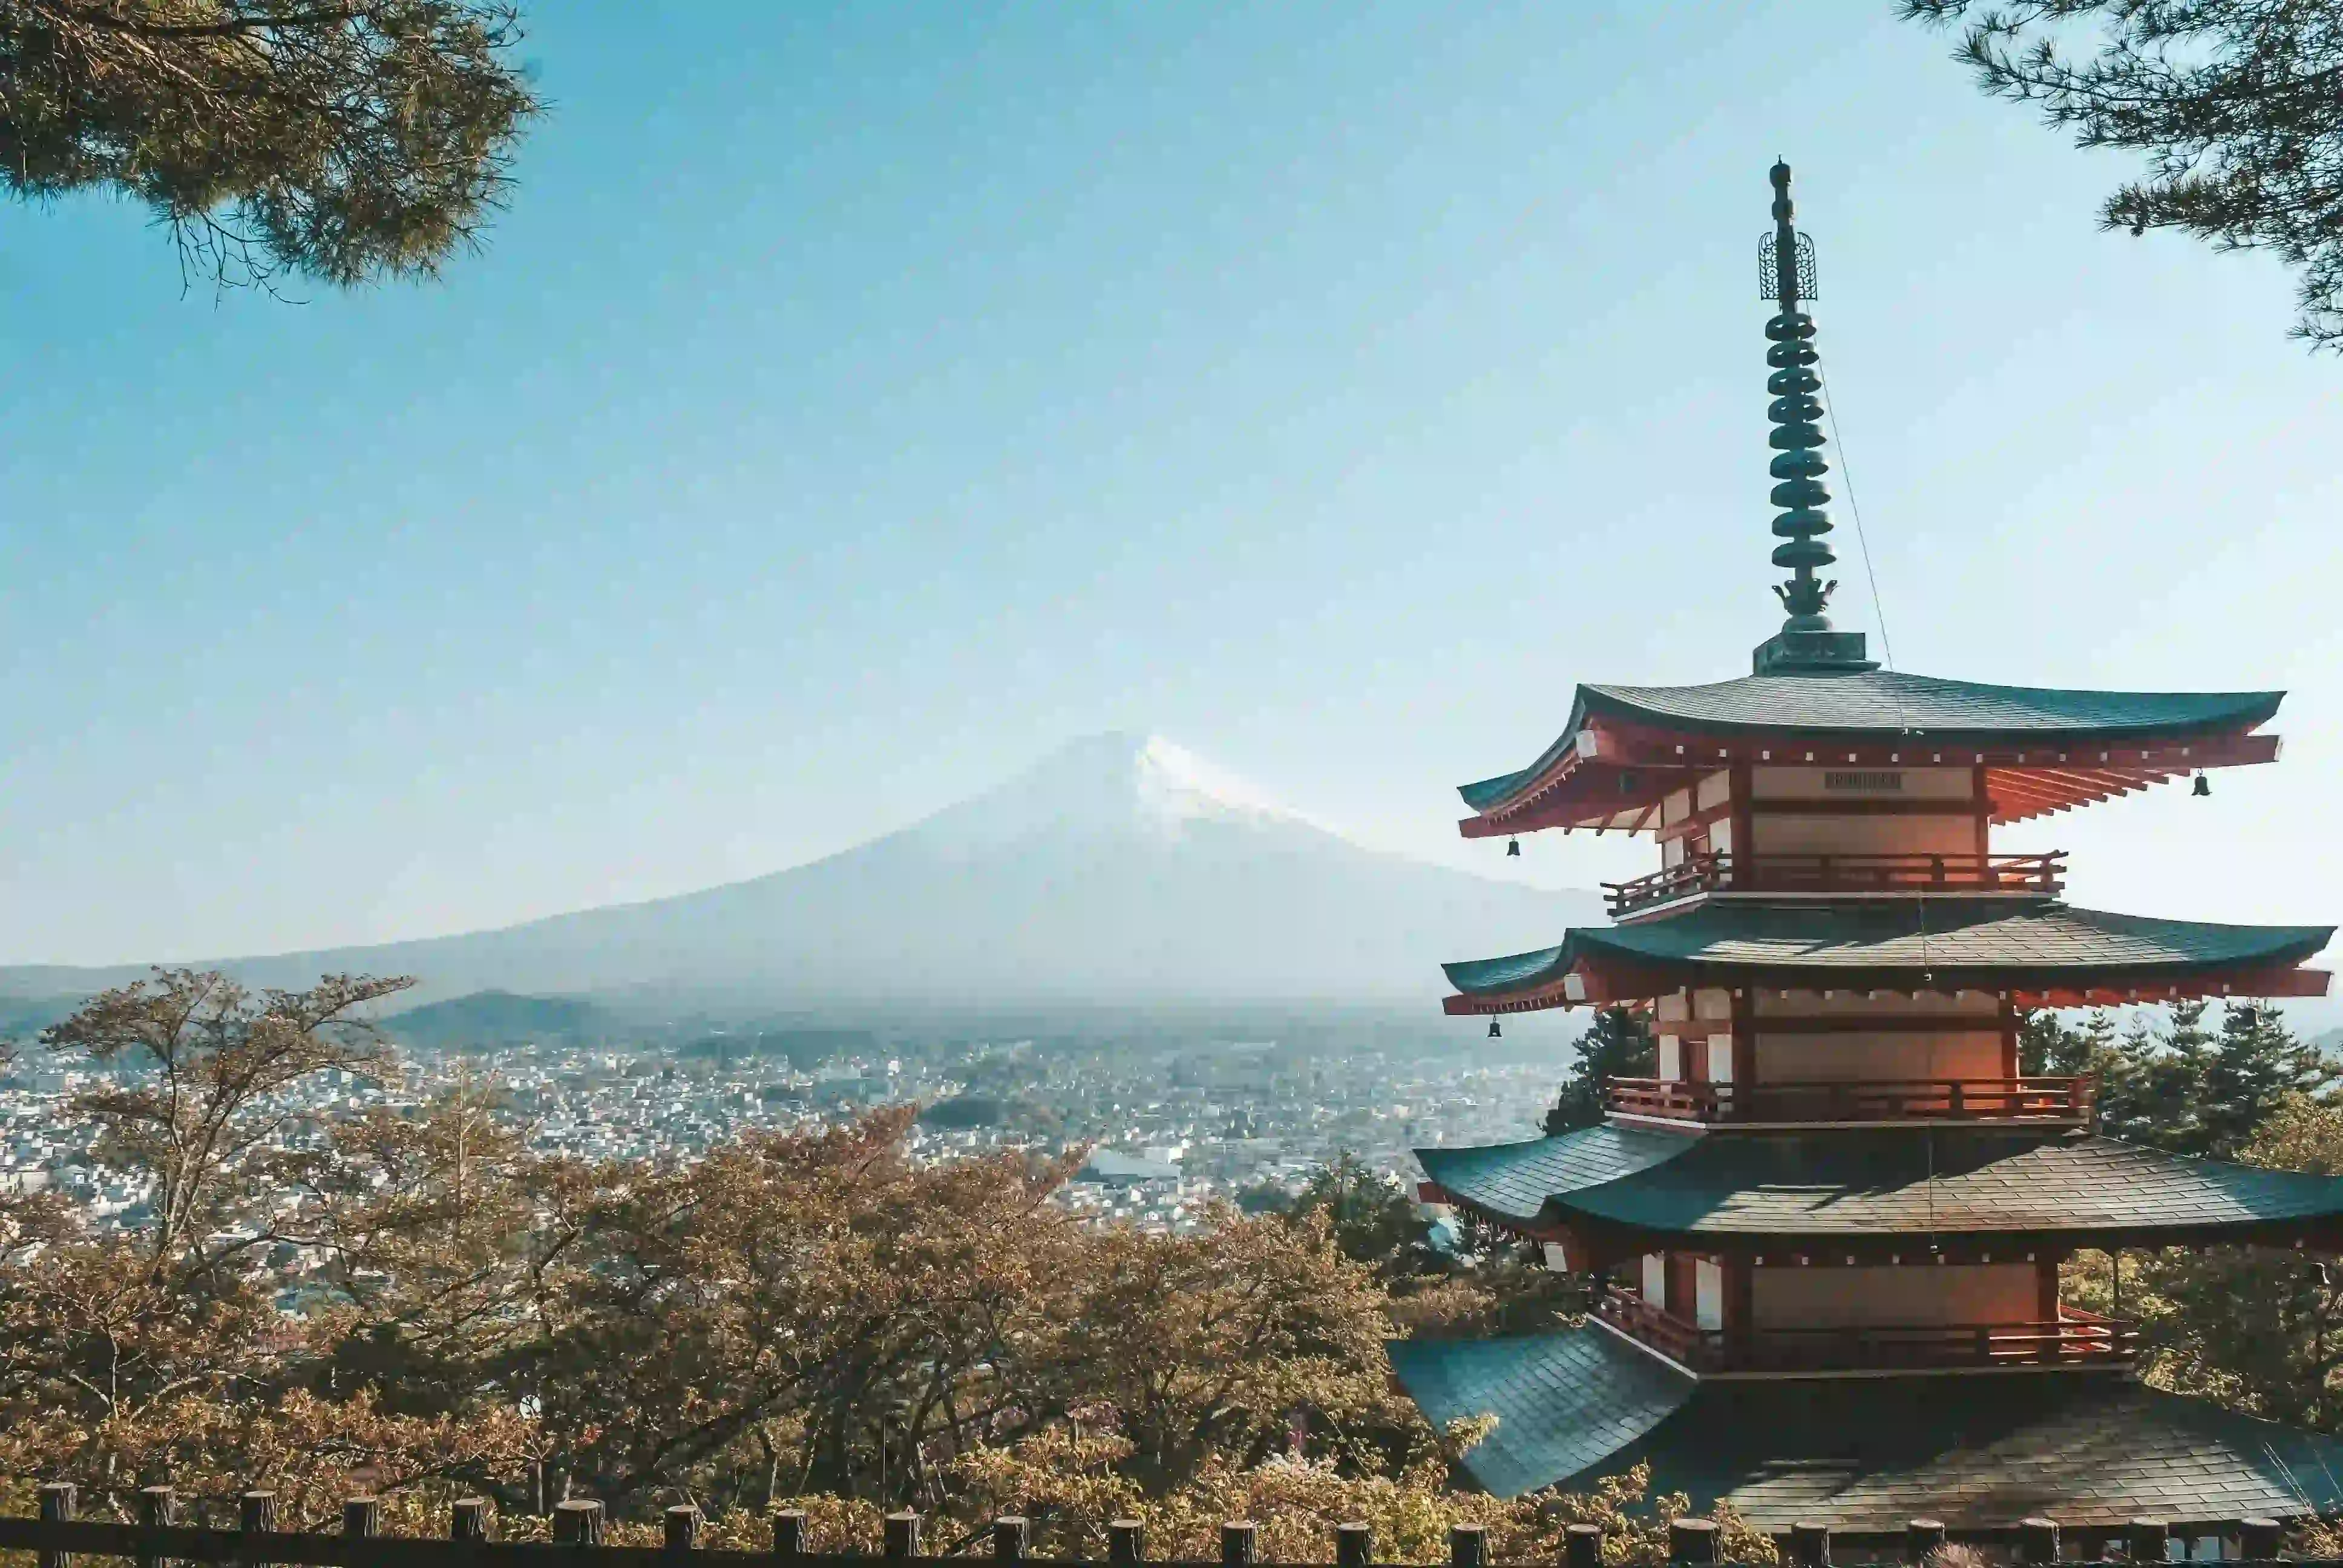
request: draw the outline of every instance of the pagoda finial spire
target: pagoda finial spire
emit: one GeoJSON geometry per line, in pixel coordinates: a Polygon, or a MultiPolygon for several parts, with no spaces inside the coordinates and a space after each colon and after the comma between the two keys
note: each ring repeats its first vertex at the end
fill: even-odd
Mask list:
{"type": "Polygon", "coordinates": [[[1829,469],[1819,424],[1823,413],[1813,319],[1800,306],[1815,296],[1814,247],[1809,238],[1795,230],[1789,166],[1778,158],[1772,170],[1774,230],[1761,244],[1761,287],[1779,307],[1767,325],[1770,403],[1772,502],[1784,509],[1773,521],[1772,532],[1782,540],[1770,558],[1794,574],[1775,589],[1788,614],[1781,631],[1754,651],[1753,665],[1758,674],[1869,669],[1863,634],[1835,632],[1825,612],[1836,582],[1819,579],[1816,569],[1831,566],[1837,558],[1824,538],[1833,528],[1824,507],[1831,497],[1822,479],[1829,469]]]}

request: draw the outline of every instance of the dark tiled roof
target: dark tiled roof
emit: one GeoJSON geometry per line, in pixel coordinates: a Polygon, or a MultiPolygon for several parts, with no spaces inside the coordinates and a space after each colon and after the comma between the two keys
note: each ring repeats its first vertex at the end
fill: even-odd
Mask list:
{"type": "Polygon", "coordinates": [[[1460,793],[1476,812],[1503,803],[1552,768],[1592,716],[1612,716],[1670,730],[1711,733],[1782,733],[1849,739],[1865,737],[1974,744],[2227,733],[2251,729],[2275,715],[2283,692],[2145,693],[2006,687],[1875,670],[1867,672],[1753,676],[1694,687],[1580,685],[1562,736],[1528,769],[1461,787],[1460,793]]]}
{"type": "Polygon", "coordinates": [[[1523,1221],[1536,1217],[1549,1198],[1612,1181],[1687,1152],[1691,1141],[1682,1134],[1648,1131],[1606,1124],[1525,1142],[1493,1146],[1415,1150],[1417,1159],[1432,1181],[1492,1212],[1523,1221]]]}
{"type": "Polygon", "coordinates": [[[1793,729],[1841,735],[1868,732],[1886,737],[1913,732],[1933,738],[2168,735],[2196,730],[2250,729],[2275,715],[2283,692],[2156,693],[2006,687],[1876,670],[1852,674],[1753,676],[1694,687],[1583,686],[1578,699],[1587,711],[1710,729],[1793,729]]]}
{"type": "Polygon", "coordinates": [[[1562,944],[1537,951],[1443,966],[1452,983],[1467,995],[1484,996],[1550,986],[1584,957],[1609,955],[1637,962],[1713,971],[1732,978],[1809,972],[1835,985],[1857,985],[1866,976],[1906,983],[1924,970],[1938,989],[2150,980],[2209,969],[2292,964],[2316,954],[2333,935],[2333,927],[2227,925],[2083,910],[2051,901],[2015,905],[2006,900],[1932,897],[1835,905],[1718,900],[1678,915],[1624,926],[1570,929],[1562,944]]]}
{"type": "Polygon", "coordinates": [[[1907,1518],[1930,1515],[1959,1528],[2006,1525],[2037,1513],[2077,1526],[2113,1524],[2136,1516],[2194,1523],[2333,1511],[2343,1504],[2343,1442],[2237,1415],[2106,1372],[1689,1383],[1632,1351],[1591,1325],[1549,1336],[1463,1344],[1403,1342],[1391,1348],[1403,1384],[1434,1422],[1494,1412],[1498,1428],[1466,1455],[1465,1469],[1487,1490],[1507,1497],[1557,1483],[1584,1484],[1648,1459],[1655,1494],[1684,1490],[1703,1509],[1723,1498],[1764,1529],[1815,1519],[1847,1533],[1900,1533],[1907,1518]],[[1590,1459],[1588,1452],[1621,1432],[1634,1434],[1590,1459]],[[1649,1372],[1628,1367],[1620,1357],[1646,1361],[1649,1372]]]}
{"type": "Polygon", "coordinates": [[[1694,1396],[1695,1382],[1600,1329],[1586,1325],[1552,1334],[1470,1342],[1393,1341],[1386,1348],[1400,1382],[1436,1428],[1457,1419],[1494,1414],[1496,1429],[1472,1450],[1467,1467],[1482,1486],[1501,1497],[1533,1491],[1564,1475],[1603,1466],[1605,1458],[1642,1437],[1694,1396]]]}
{"type": "Polygon", "coordinates": [[[2106,1237],[2115,1232],[2205,1235],[2343,1217],[2343,1180],[2186,1158],[2081,1133],[1956,1128],[1686,1136],[1603,1126],[1518,1144],[1416,1151],[1431,1180],[1459,1199],[1502,1219],[1583,1218],[1650,1232],[1827,1241],[1858,1237],[1921,1236],[2106,1237]]]}

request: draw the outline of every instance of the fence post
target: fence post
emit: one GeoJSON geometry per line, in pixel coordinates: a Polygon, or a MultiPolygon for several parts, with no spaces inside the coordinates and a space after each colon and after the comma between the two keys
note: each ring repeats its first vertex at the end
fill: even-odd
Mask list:
{"type": "MultiPolygon", "coordinates": [[[[53,1482],[41,1484],[38,1490],[38,1517],[43,1523],[70,1523],[75,1517],[76,1487],[71,1483],[53,1482]]],[[[69,1553],[45,1548],[38,1555],[39,1568],[70,1568],[72,1559],[69,1553]]]]}
{"type": "Polygon", "coordinates": [[[1125,1565],[1141,1563],[1143,1560],[1143,1524],[1140,1520],[1121,1519],[1108,1522],[1109,1563],[1125,1565]]]}
{"type": "Polygon", "coordinates": [[[2278,1558],[2281,1549],[2282,1528],[2278,1521],[2265,1516],[2239,1520],[2240,1555],[2248,1560],[2272,1561],[2278,1558]]]}
{"type": "MultiPolygon", "coordinates": [[[[277,1528],[277,1495],[273,1491],[255,1489],[242,1493],[239,1502],[239,1529],[247,1534],[273,1533],[277,1528]]],[[[255,1549],[247,1547],[244,1561],[256,1568],[272,1568],[249,1553],[255,1549]]]]}
{"type": "Polygon", "coordinates": [[[1716,1526],[1712,1520],[1686,1516],[1671,1520],[1669,1526],[1669,1554],[1671,1563],[1688,1564],[1711,1564],[1716,1562],[1716,1526]]]}
{"type": "Polygon", "coordinates": [[[2030,1564],[2045,1564],[2057,1563],[2060,1552],[2058,1525],[2054,1521],[2037,1516],[2020,1520],[2020,1562],[2030,1564]]]}
{"type": "Polygon", "coordinates": [[[807,1515],[802,1509],[775,1510],[771,1523],[771,1549],[773,1556],[784,1562],[794,1562],[804,1554],[807,1515]]]}
{"type": "Polygon", "coordinates": [[[1450,1533],[1450,1556],[1452,1568],[1488,1568],[1486,1529],[1480,1525],[1460,1524],[1452,1526],[1450,1533]]]}
{"type": "MultiPolygon", "coordinates": [[[[168,1528],[176,1523],[176,1500],[173,1489],[166,1485],[154,1485],[142,1488],[139,1496],[139,1513],[141,1525],[152,1529],[168,1528]]],[[[167,1568],[167,1558],[150,1550],[142,1552],[136,1560],[137,1568],[167,1568]]]]}
{"type": "Polygon", "coordinates": [[[1907,1521],[1905,1533],[1905,1546],[1906,1561],[1913,1564],[1922,1564],[1935,1553],[1944,1547],[1947,1542],[1946,1525],[1941,1521],[1929,1518],[1915,1518],[1907,1521]]]}
{"type": "Polygon", "coordinates": [[[904,1561],[920,1556],[920,1516],[914,1512],[906,1510],[889,1513],[883,1521],[883,1555],[890,1560],[904,1561]]]}
{"type": "Polygon", "coordinates": [[[1226,1522],[1222,1524],[1220,1532],[1221,1561],[1223,1568],[1252,1568],[1257,1562],[1257,1528],[1252,1522],[1226,1522]]]}
{"type": "Polygon", "coordinates": [[[1338,1568],[1367,1568],[1373,1558],[1371,1526],[1364,1523],[1342,1523],[1334,1527],[1335,1547],[1335,1562],[1338,1568]]]}
{"type": "Polygon", "coordinates": [[[603,1544],[605,1522],[603,1505],[598,1499],[573,1499],[557,1503],[553,1513],[553,1537],[558,1543],[584,1547],[598,1547],[603,1544]]]}
{"type": "Polygon", "coordinates": [[[2169,1560],[2170,1528],[2167,1522],[2146,1519],[2134,1519],[2127,1522],[2126,1527],[2127,1556],[2134,1563],[2163,1563],[2169,1560]]]}
{"type": "Polygon", "coordinates": [[[1027,1553],[1030,1532],[1027,1519],[1021,1516],[998,1516],[992,1523],[990,1536],[993,1561],[1004,1563],[1019,1563],[1023,1561],[1027,1553]]]}
{"type": "Polygon", "coordinates": [[[1564,1533],[1563,1557],[1564,1568],[1600,1568],[1604,1534],[1602,1527],[1594,1523],[1581,1523],[1566,1525],[1564,1533]]]}
{"type": "Polygon", "coordinates": [[[688,1553],[693,1550],[700,1519],[699,1512],[689,1503],[669,1506],[663,1513],[663,1545],[669,1551],[688,1553]]]}
{"type": "Polygon", "coordinates": [[[485,1542],[488,1538],[488,1499],[477,1497],[457,1499],[451,1506],[448,1535],[452,1542],[485,1542]]]}
{"type": "Polygon", "coordinates": [[[378,1499],[371,1496],[348,1498],[344,1503],[342,1533],[348,1538],[373,1538],[380,1533],[381,1505],[378,1499]]]}
{"type": "Polygon", "coordinates": [[[1830,1532],[1826,1523],[1800,1520],[1793,1523],[1791,1533],[1791,1560],[1797,1568],[1830,1568],[1830,1532]]]}

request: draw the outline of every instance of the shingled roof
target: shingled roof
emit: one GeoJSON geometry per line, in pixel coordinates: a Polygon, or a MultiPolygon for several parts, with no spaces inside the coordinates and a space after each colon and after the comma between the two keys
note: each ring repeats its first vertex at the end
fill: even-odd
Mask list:
{"type": "Polygon", "coordinates": [[[1590,1221],[1641,1233],[1833,1245],[1865,1237],[1996,1237],[2019,1241],[2099,1243],[2110,1240],[2278,1238],[2343,1217],[2343,1179],[2186,1158],[2085,1133],[1966,1128],[1716,1133],[1697,1137],[1605,1124],[1523,1143],[1415,1152],[1431,1181],[1457,1200],[1509,1223],[1590,1221]]]}
{"type": "Polygon", "coordinates": [[[2084,910],[2050,900],[2017,904],[2006,900],[1931,898],[1834,904],[1735,900],[1708,903],[1679,915],[1622,926],[1569,929],[1562,944],[1529,952],[1443,965],[1448,979],[1465,998],[1485,999],[1553,987],[1584,960],[1614,959],[1644,969],[1720,984],[1908,988],[1925,974],[1932,990],[2028,990],[2054,986],[2140,984],[2224,969],[2289,967],[2316,954],[2333,937],[2333,927],[2227,925],[2084,910]]]}
{"type": "Polygon", "coordinates": [[[2343,1505],[2343,1442],[2241,1416],[2108,1372],[1698,1382],[1676,1374],[1592,1323],[1553,1334],[1471,1343],[1395,1342],[1389,1349],[1399,1379],[1433,1423],[1495,1413],[1497,1428],[1464,1456],[1464,1470],[1487,1491],[1507,1497],[1556,1483],[1583,1485],[1649,1461],[1654,1494],[1684,1490],[1699,1508],[1725,1500],[1761,1529],[1815,1519],[1845,1534],[1900,1533],[1906,1520],[1926,1514],[1960,1528],[1995,1527],[2040,1514],[2077,1526],[2110,1525],[2136,1516],[2193,1523],[2333,1512],[2343,1505]]]}
{"type": "Polygon", "coordinates": [[[1764,733],[1844,740],[1879,739],[1961,745],[2186,737],[2247,731],[2273,717],[2285,694],[2278,691],[2195,693],[2120,692],[2000,686],[1876,670],[1755,676],[1690,687],[1580,685],[1561,738],[1530,768],[1461,787],[1460,793],[1476,811],[1498,805],[1546,771],[1593,718],[1612,718],[1668,731],[1726,735],[1764,733]]]}

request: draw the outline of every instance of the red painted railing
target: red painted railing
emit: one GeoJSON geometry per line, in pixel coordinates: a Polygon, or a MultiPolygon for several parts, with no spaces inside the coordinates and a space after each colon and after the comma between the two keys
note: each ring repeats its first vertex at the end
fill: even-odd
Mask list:
{"type": "Polygon", "coordinates": [[[1896,892],[1900,891],[2014,892],[2055,895],[2064,890],[2065,851],[2035,854],[1742,854],[1717,852],[1695,856],[1647,876],[1604,886],[1610,913],[1615,917],[1702,892],[1896,892]]]}
{"type": "Polygon", "coordinates": [[[2097,1081],[2089,1075],[2076,1077],[2041,1076],[1998,1079],[1953,1079],[1837,1081],[1704,1082],[1617,1077],[1605,1080],[1605,1103],[1614,1112],[1710,1124],[1742,1122],[1885,1122],[1929,1120],[2040,1121],[2080,1123],[2089,1119],[2097,1081]]]}
{"type": "Polygon", "coordinates": [[[1716,1330],[1700,1330],[1647,1303],[1634,1291],[1614,1285],[1600,1296],[1594,1312],[1606,1322],[1682,1364],[1700,1372],[1797,1372],[1936,1369],[2024,1365],[2121,1366],[2135,1359],[2138,1337],[2136,1324],[2065,1307],[2056,1321],[1938,1325],[1896,1324],[1755,1329],[1737,1335],[1716,1330]]]}

